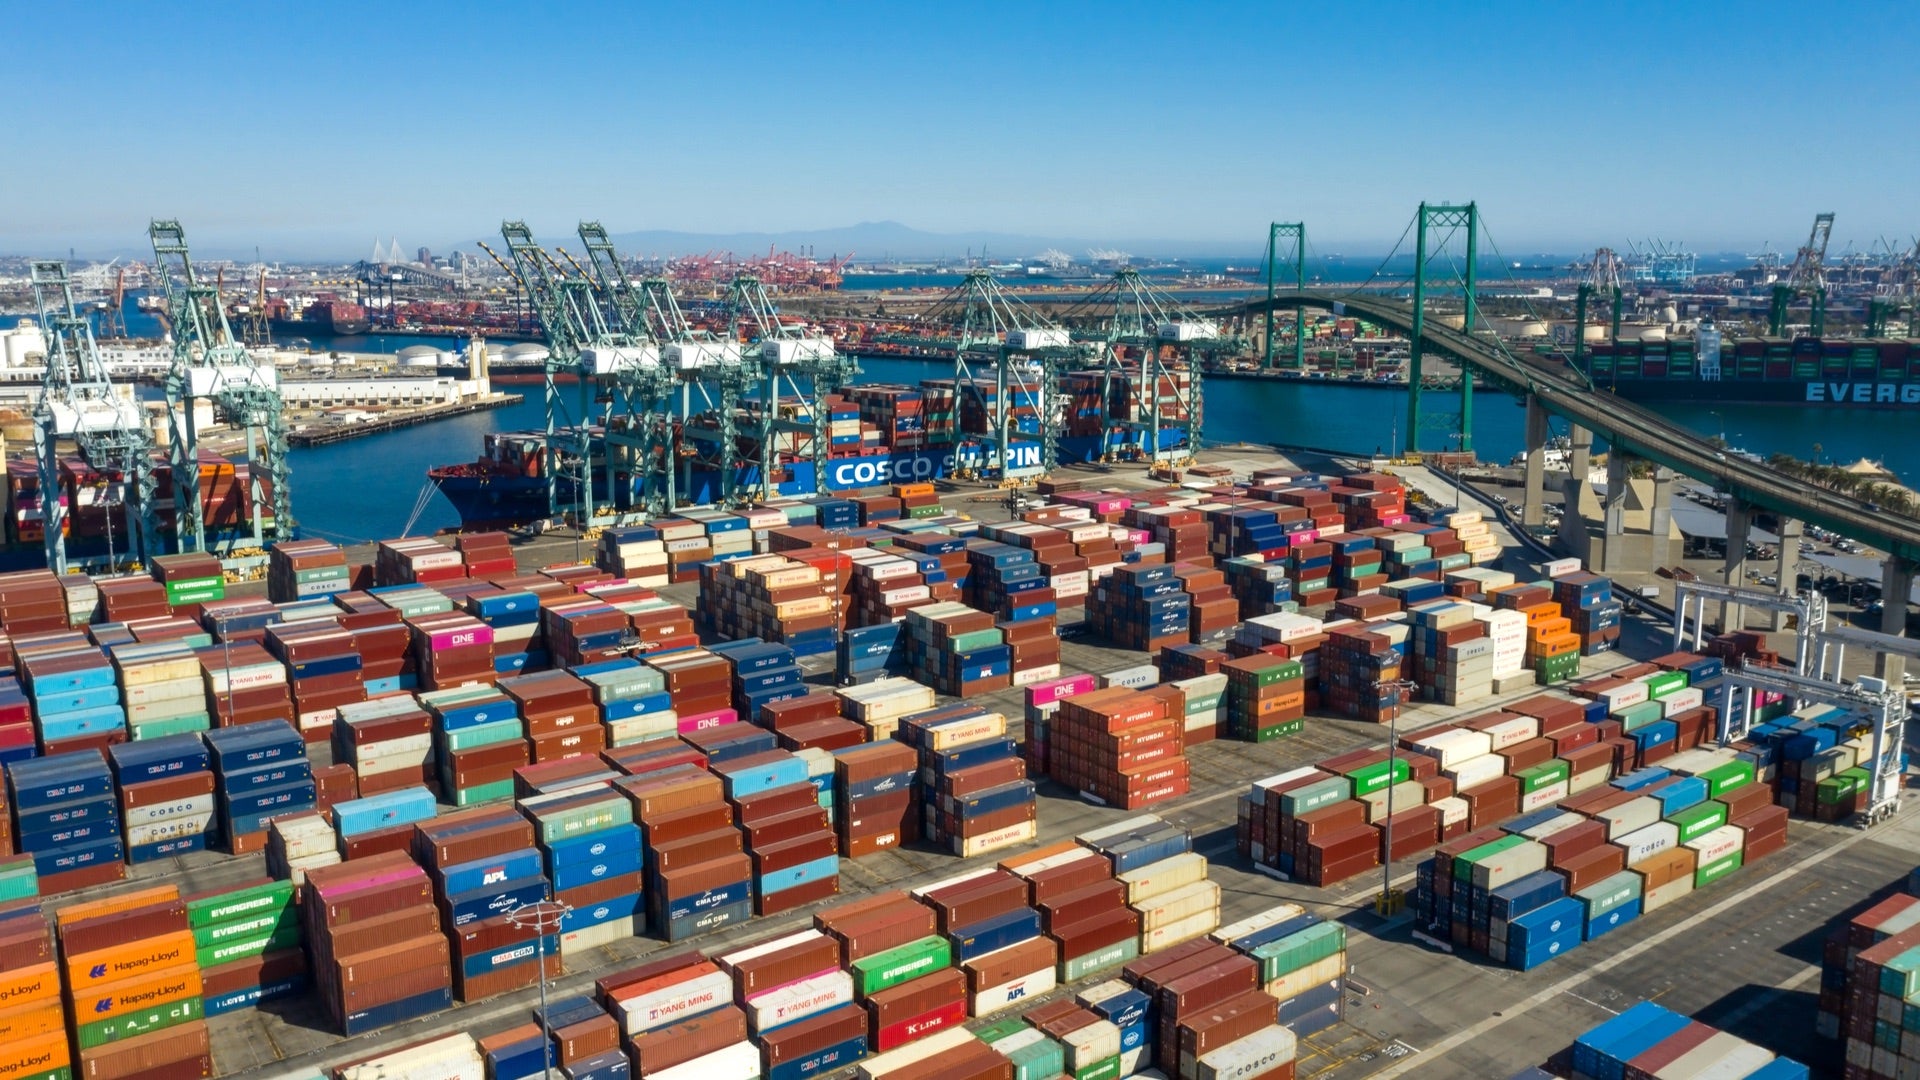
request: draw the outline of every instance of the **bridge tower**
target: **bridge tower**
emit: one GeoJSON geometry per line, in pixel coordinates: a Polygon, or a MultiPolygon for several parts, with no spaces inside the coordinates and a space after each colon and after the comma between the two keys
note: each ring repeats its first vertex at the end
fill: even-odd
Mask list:
{"type": "Polygon", "coordinates": [[[1463,205],[1430,204],[1422,202],[1418,209],[1408,387],[1407,443],[1409,451],[1421,450],[1421,434],[1429,419],[1435,428],[1446,428],[1456,419],[1459,448],[1462,453],[1472,451],[1473,374],[1469,365],[1460,365],[1460,411],[1457,418],[1439,414],[1424,419],[1422,413],[1423,346],[1429,234],[1448,230],[1441,237],[1442,243],[1452,231],[1464,229],[1467,238],[1463,278],[1464,314],[1463,332],[1472,336],[1477,318],[1477,249],[1478,215],[1476,202],[1463,205]]]}
{"type": "MultiPolygon", "coordinates": [[[[1283,250],[1280,245],[1283,238],[1292,240],[1292,265],[1295,290],[1304,291],[1306,284],[1306,227],[1304,223],[1271,223],[1266,262],[1267,298],[1264,332],[1263,369],[1272,369],[1274,357],[1274,331],[1273,302],[1275,294],[1279,256],[1283,250]]],[[[1304,369],[1304,345],[1305,341],[1304,306],[1295,305],[1296,325],[1292,366],[1297,370],[1304,369]]]]}

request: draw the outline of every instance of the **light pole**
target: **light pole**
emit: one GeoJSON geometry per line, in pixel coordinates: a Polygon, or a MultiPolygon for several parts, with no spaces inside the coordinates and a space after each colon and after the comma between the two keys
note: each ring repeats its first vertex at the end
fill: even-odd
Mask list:
{"type": "Polygon", "coordinates": [[[553,1059],[552,1030],[549,1024],[544,943],[549,932],[558,930],[565,917],[573,911],[572,906],[564,902],[549,900],[540,900],[517,905],[506,913],[507,920],[518,929],[533,929],[536,935],[536,947],[540,1009],[540,1024],[543,1036],[543,1078],[551,1080],[553,1059]]]}
{"type": "Polygon", "coordinates": [[[1463,509],[1461,497],[1461,476],[1462,464],[1459,457],[1463,452],[1461,448],[1469,437],[1467,433],[1461,432],[1449,433],[1449,441],[1453,443],[1455,448],[1452,466],[1455,496],[1453,506],[1454,511],[1458,512],[1463,509]]]}
{"type": "Polygon", "coordinates": [[[1394,690],[1395,698],[1389,717],[1389,728],[1386,812],[1383,819],[1382,888],[1375,901],[1376,913],[1384,918],[1400,913],[1404,904],[1404,893],[1392,886],[1392,860],[1395,766],[1397,759],[1397,725],[1404,698],[1417,691],[1418,685],[1410,680],[1383,680],[1374,684],[1376,692],[1389,689],[1394,690]]]}

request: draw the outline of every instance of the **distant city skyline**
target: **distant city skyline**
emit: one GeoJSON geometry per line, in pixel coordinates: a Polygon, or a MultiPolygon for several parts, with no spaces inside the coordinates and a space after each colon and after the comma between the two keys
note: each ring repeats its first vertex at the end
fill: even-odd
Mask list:
{"type": "Polygon", "coordinates": [[[11,11],[13,84],[34,102],[0,186],[0,254],[140,255],[149,217],[178,217],[206,255],[289,261],[363,258],[377,239],[444,252],[493,235],[506,216],[558,237],[587,217],[617,233],[822,234],[885,221],[962,242],[958,249],[895,254],[962,256],[970,236],[1065,240],[1144,253],[1254,257],[1270,220],[1305,221],[1317,252],[1386,253],[1422,201],[1478,201],[1488,233],[1504,254],[1570,253],[1658,238],[1702,252],[1794,251],[1816,212],[1836,212],[1833,250],[1912,245],[1920,227],[1909,178],[1920,173],[1911,76],[1899,62],[1871,63],[1871,45],[1920,39],[1920,8],[1892,3],[1574,6],[1429,2],[1307,8],[1248,3],[1145,4],[808,5],[743,3],[712,19],[675,7],[584,1],[553,10],[501,2],[247,6],[32,5],[11,11]]]}

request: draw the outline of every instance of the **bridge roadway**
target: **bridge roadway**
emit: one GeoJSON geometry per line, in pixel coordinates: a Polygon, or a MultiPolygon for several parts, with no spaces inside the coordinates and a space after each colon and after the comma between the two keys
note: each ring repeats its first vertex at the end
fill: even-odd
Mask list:
{"type": "MultiPolygon", "coordinates": [[[[1426,343],[1509,388],[1532,393],[1542,408],[1606,438],[1608,443],[1716,487],[1748,503],[1796,520],[1814,524],[1886,551],[1909,564],[1920,559],[1920,522],[1905,521],[1850,497],[1809,487],[1763,464],[1723,454],[1712,444],[1641,406],[1589,386],[1579,373],[1561,363],[1527,354],[1515,354],[1483,338],[1472,336],[1428,318],[1421,328],[1426,343]]],[[[1338,303],[1346,313],[1411,335],[1413,327],[1411,306],[1393,301],[1308,291],[1286,291],[1213,313],[1217,315],[1257,315],[1302,306],[1330,310],[1338,303]]]]}

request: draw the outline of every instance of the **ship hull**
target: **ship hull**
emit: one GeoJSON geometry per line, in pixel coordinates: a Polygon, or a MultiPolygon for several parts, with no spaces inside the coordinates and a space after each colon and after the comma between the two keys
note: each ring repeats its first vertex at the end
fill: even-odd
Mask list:
{"type": "Polygon", "coordinates": [[[1803,406],[1834,406],[1852,408],[1920,408],[1920,382],[1871,380],[1772,380],[1622,379],[1609,381],[1596,378],[1595,387],[1634,402],[1803,406]]]}
{"type": "Polygon", "coordinates": [[[270,329],[279,333],[310,336],[353,336],[367,334],[371,328],[370,320],[363,318],[331,318],[322,320],[290,319],[270,319],[270,329]]]}
{"type": "MultiPolygon", "coordinates": [[[[500,474],[483,474],[464,468],[431,470],[429,476],[460,516],[463,526],[519,523],[548,517],[548,493],[545,478],[500,474]]],[[[981,447],[968,447],[959,452],[947,447],[834,458],[826,463],[825,489],[837,493],[898,483],[922,482],[952,477],[959,471],[985,463],[981,447]]],[[[721,497],[719,472],[695,467],[676,475],[676,499],[694,505],[711,504],[721,497]]],[[[780,480],[772,485],[773,494],[786,497],[814,495],[819,489],[816,467],[810,459],[783,464],[780,480]]],[[[1083,463],[1098,460],[1102,453],[1098,438],[1064,436],[1057,445],[1061,463],[1083,463]]],[[[1037,472],[1040,464],[1039,444],[1016,444],[1010,453],[1014,472],[1037,472]]],[[[626,507],[637,503],[631,491],[606,493],[604,477],[594,476],[594,502],[626,507]]],[[[742,463],[736,472],[736,486],[752,493],[763,488],[758,463],[742,463]]],[[[572,477],[560,483],[559,500],[570,503],[577,495],[572,477]]],[[[1181,432],[1162,431],[1161,450],[1171,449],[1181,444],[1181,432]]],[[[616,478],[616,485],[632,486],[625,478],[616,478]]]]}

